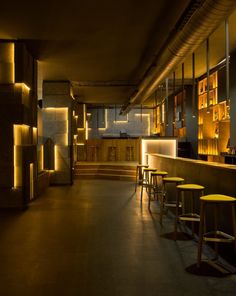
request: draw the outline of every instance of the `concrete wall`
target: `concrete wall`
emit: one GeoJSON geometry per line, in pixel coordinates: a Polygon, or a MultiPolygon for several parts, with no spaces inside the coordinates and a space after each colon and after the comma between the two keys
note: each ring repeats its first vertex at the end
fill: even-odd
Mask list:
{"type": "Polygon", "coordinates": [[[0,136],[0,145],[1,149],[0,158],[0,207],[7,207],[22,208],[26,207],[29,201],[37,196],[37,124],[37,64],[22,42],[6,42],[2,41],[0,44],[0,122],[1,129],[0,136]]]}
{"type": "Polygon", "coordinates": [[[153,133],[153,113],[152,109],[143,109],[142,111],[139,109],[133,109],[129,112],[127,116],[119,116],[119,109],[115,110],[115,108],[111,109],[93,108],[88,108],[88,113],[91,114],[88,118],[89,126],[89,139],[95,139],[100,138],[103,136],[112,136],[119,137],[121,132],[126,133],[130,136],[147,136],[153,133]],[[141,121],[141,111],[143,115],[141,121]]]}
{"type": "Polygon", "coordinates": [[[50,180],[50,184],[72,184],[72,167],[73,163],[72,158],[73,158],[72,147],[73,143],[72,136],[72,119],[73,99],[71,96],[71,87],[69,81],[43,81],[43,107],[42,112],[44,151],[44,167],[51,171],[50,180]],[[53,163],[45,163],[45,160],[50,159],[49,154],[52,155],[53,163]],[[45,144],[50,140],[52,145],[48,146],[45,144]]]}

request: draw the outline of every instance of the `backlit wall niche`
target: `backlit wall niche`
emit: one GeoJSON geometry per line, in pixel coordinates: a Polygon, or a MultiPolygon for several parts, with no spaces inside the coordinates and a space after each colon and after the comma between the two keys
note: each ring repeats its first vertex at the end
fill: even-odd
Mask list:
{"type": "Polygon", "coordinates": [[[23,165],[22,161],[23,151],[23,147],[27,145],[31,144],[31,130],[30,126],[26,125],[13,125],[14,148],[14,157],[13,155],[14,161],[14,188],[21,187],[22,185],[22,177],[23,165]]]}
{"type": "Polygon", "coordinates": [[[1,68],[0,75],[0,83],[3,84],[7,84],[12,83],[12,85],[15,81],[15,75],[14,70],[15,66],[14,63],[15,57],[14,53],[15,51],[15,47],[14,43],[10,42],[0,42],[0,70],[1,68]]]}
{"type": "Polygon", "coordinates": [[[54,144],[54,170],[57,171],[61,170],[62,167],[64,162],[67,157],[68,151],[68,140],[69,142],[68,135],[68,108],[66,107],[61,107],[59,108],[45,108],[45,120],[47,123],[46,138],[50,138],[54,144]]]}

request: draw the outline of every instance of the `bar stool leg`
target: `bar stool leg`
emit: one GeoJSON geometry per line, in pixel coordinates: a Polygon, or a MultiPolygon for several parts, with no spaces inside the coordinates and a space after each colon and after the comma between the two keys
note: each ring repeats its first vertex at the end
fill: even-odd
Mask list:
{"type": "Polygon", "coordinates": [[[180,190],[177,190],[177,194],[176,207],[176,215],[175,220],[174,235],[174,239],[176,242],[177,238],[177,227],[179,212],[179,204],[180,194],[181,194],[180,190]]]}
{"type": "MultiPolygon", "coordinates": [[[[141,198],[140,198],[140,201],[142,203],[142,198],[143,198],[143,183],[142,183],[142,185],[141,185],[141,198]]],[[[142,181],[143,182],[143,181],[142,181]]]]}
{"type": "Polygon", "coordinates": [[[197,267],[200,267],[202,254],[203,235],[203,230],[205,222],[204,219],[205,221],[205,204],[202,200],[200,203],[200,217],[199,234],[199,239],[198,250],[198,254],[197,267]]]}
{"type": "MultiPolygon", "coordinates": [[[[214,223],[215,231],[217,231],[218,227],[218,208],[217,204],[214,204],[214,223]]],[[[218,258],[218,245],[216,241],[214,244],[214,248],[217,255],[218,258]]],[[[215,237],[217,237],[217,233],[215,233],[215,237]]]]}
{"type": "Polygon", "coordinates": [[[163,183],[163,190],[161,194],[160,205],[160,224],[162,225],[163,216],[164,208],[165,200],[166,190],[165,183],[163,183]]]}
{"type": "Polygon", "coordinates": [[[135,193],[137,189],[138,178],[139,179],[138,177],[139,175],[139,170],[137,167],[136,171],[136,175],[135,188],[135,193]]]}
{"type": "MultiPolygon", "coordinates": [[[[148,210],[150,211],[151,197],[151,189],[152,188],[148,187],[148,210]]],[[[150,186],[150,185],[149,184],[149,186],[150,186]]]]}
{"type": "Polygon", "coordinates": [[[235,203],[232,203],[232,215],[233,223],[234,239],[234,243],[235,253],[236,251],[236,210],[235,203]]]}
{"type": "MultiPolygon", "coordinates": [[[[194,191],[192,191],[191,204],[191,212],[194,213],[194,191]]],[[[194,222],[192,221],[191,223],[192,237],[194,237],[194,222]]]]}

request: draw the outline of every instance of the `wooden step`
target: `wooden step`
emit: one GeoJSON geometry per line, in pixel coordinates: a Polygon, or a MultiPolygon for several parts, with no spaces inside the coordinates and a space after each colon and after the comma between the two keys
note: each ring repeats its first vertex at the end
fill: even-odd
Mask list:
{"type": "Polygon", "coordinates": [[[84,163],[82,164],[76,164],[74,170],[74,177],[77,179],[99,179],[120,180],[133,181],[135,180],[136,170],[136,165],[116,164],[106,164],[108,163],[100,164],[93,164],[89,163],[89,164],[84,163]]]}
{"type": "Polygon", "coordinates": [[[75,175],[74,178],[77,179],[100,179],[113,180],[130,181],[135,181],[135,177],[131,176],[119,175],[115,175],[99,174],[95,175],[87,174],[89,175],[84,174],[82,175],[75,175]]]}
{"type": "Polygon", "coordinates": [[[88,168],[84,169],[80,168],[78,168],[74,170],[74,174],[76,175],[81,174],[109,174],[114,175],[112,174],[119,175],[126,175],[135,176],[135,171],[125,170],[115,169],[100,169],[88,168]]]}
{"type": "Polygon", "coordinates": [[[97,169],[112,169],[117,170],[115,169],[127,170],[134,171],[135,173],[136,169],[136,166],[120,165],[95,165],[97,164],[91,165],[86,165],[82,164],[82,165],[77,164],[73,167],[76,169],[85,169],[87,168],[92,169],[90,168],[97,169]]]}

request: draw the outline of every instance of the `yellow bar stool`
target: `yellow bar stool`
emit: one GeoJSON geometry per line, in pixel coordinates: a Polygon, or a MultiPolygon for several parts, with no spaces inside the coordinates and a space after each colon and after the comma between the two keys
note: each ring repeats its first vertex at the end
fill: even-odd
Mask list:
{"type": "Polygon", "coordinates": [[[211,195],[200,196],[200,219],[199,236],[198,253],[197,266],[200,267],[202,254],[202,249],[203,241],[215,242],[215,248],[217,253],[217,243],[229,243],[233,242],[235,250],[236,252],[236,207],[235,209],[236,202],[236,198],[228,196],[219,194],[209,194],[211,195]],[[218,220],[219,208],[223,205],[227,205],[231,207],[232,214],[233,230],[233,236],[226,233],[218,229],[218,220]],[[204,232],[206,228],[206,220],[205,222],[206,214],[206,206],[210,205],[214,207],[214,220],[215,230],[205,233],[204,232]]]}
{"type": "MultiPolygon", "coordinates": [[[[153,190],[154,199],[154,201],[156,196],[158,200],[158,194],[163,194],[163,178],[167,176],[168,174],[168,172],[164,171],[153,171],[155,172],[151,172],[151,190],[153,190]]],[[[149,194],[148,210],[149,209],[150,211],[151,195],[152,194],[149,194]]]]}
{"type": "MultiPolygon", "coordinates": [[[[176,186],[182,184],[184,181],[184,179],[179,177],[164,177],[163,180],[163,194],[161,195],[160,204],[160,223],[162,224],[163,217],[165,210],[169,207],[176,207],[176,201],[174,201],[170,202],[166,193],[166,185],[169,184],[174,184],[176,188],[176,186]]],[[[178,205],[181,206],[181,205],[182,204],[178,205]]]]}
{"type": "Polygon", "coordinates": [[[195,184],[183,184],[177,186],[177,194],[176,209],[175,226],[174,230],[175,236],[175,241],[177,237],[177,225],[179,221],[188,221],[192,222],[192,235],[194,235],[194,222],[200,222],[200,215],[195,212],[195,205],[194,207],[195,199],[195,193],[198,193],[198,195],[203,196],[205,187],[201,185],[195,184]],[[185,213],[184,200],[184,198],[187,196],[183,196],[182,205],[182,214],[179,214],[179,205],[182,193],[186,193],[184,192],[191,192],[190,198],[192,199],[190,200],[191,206],[191,212],[189,213],[185,213]]]}
{"type": "Polygon", "coordinates": [[[148,194],[148,196],[151,192],[151,181],[150,183],[151,179],[150,180],[151,176],[151,172],[154,172],[158,170],[155,168],[151,168],[147,167],[149,168],[144,168],[143,170],[143,174],[141,186],[141,198],[140,200],[142,204],[143,191],[143,187],[144,189],[145,187],[148,194]]]}
{"type": "Polygon", "coordinates": [[[141,184],[143,175],[143,170],[144,168],[148,168],[150,166],[146,165],[142,165],[140,164],[136,166],[136,175],[135,188],[135,192],[136,192],[138,184],[141,184]]]}

